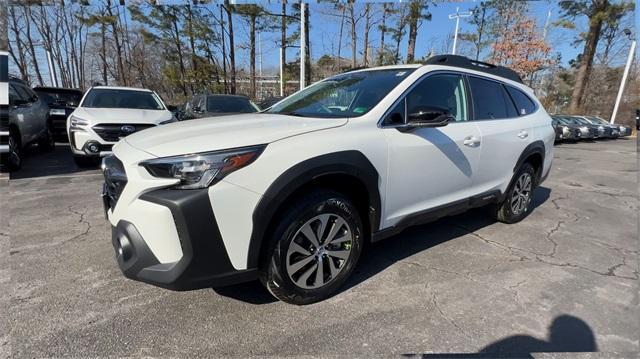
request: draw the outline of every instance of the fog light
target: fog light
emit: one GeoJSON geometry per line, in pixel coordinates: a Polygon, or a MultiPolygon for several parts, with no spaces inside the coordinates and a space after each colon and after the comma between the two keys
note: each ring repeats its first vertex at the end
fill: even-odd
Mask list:
{"type": "Polygon", "coordinates": [[[123,261],[126,261],[130,259],[132,255],[133,249],[131,243],[127,237],[123,235],[118,238],[118,243],[117,252],[119,257],[122,257],[123,261]]]}
{"type": "Polygon", "coordinates": [[[90,153],[91,154],[98,154],[100,151],[100,147],[99,143],[95,142],[89,142],[85,147],[86,152],[90,153]]]}

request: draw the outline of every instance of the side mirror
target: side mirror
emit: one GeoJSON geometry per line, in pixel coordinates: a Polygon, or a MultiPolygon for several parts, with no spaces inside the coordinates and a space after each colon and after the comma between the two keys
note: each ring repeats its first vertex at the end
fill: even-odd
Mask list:
{"type": "Polygon", "coordinates": [[[413,112],[408,115],[408,120],[406,124],[400,128],[404,133],[418,128],[433,127],[440,127],[445,126],[450,122],[455,121],[455,117],[449,113],[447,109],[438,107],[426,106],[416,108],[413,112]]]}

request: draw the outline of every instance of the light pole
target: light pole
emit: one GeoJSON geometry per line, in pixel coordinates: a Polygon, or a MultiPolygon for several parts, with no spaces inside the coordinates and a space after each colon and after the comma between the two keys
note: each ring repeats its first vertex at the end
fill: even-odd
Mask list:
{"type": "Polygon", "coordinates": [[[456,24],[454,36],[454,39],[452,53],[454,56],[456,52],[457,41],[459,28],[459,21],[461,17],[468,17],[472,15],[472,12],[460,13],[459,11],[459,7],[456,7],[456,13],[454,14],[450,14],[449,17],[450,20],[455,18],[456,20],[456,24]]]}
{"type": "Polygon", "coordinates": [[[629,53],[621,81],[618,92],[613,111],[610,121],[611,124],[614,124],[617,113],[622,96],[624,88],[632,62],[635,51],[636,41],[632,39],[632,32],[628,29],[624,29],[624,34],[631,40],[632,40],[630,49],[629,53]]]}

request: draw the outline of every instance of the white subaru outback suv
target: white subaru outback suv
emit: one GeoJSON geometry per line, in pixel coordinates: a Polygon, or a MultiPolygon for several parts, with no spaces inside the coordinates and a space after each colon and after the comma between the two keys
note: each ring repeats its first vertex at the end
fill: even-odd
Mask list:
{"type": "Polygon", "coordinates": [[[67,131],[70,145],[76,164],[80,166],[92,165],[99,158],[111,153],[112,146],[125,136],[151,127],[176,121],[173,115],[167,108],[161,99],[155,92],[145,89],[123,87],[97,86],[89,89],[82,99],[79,105],[67,119],[67,131]]]}
{"type": "Polygon", "coordinates": [[[259,278],[275,297],[293,304],[307,304],[329,297],[352,273],[365,244],[397,234],[405,228],[474,207],[489,205],[498,221],[514,223],[528,215],[533,191],[548,175],[553,156],[554,132],[550,117],[514,71],[453,56],[440,56],[429,59],[425,65],[390,66],[349,72],[323,80],[279,102],[262,113],[203,119],[166,125],[126,137],[113,147],[114,155],[103,159],[104,184],[103,198],[119,266],[126,277],[171,289],[182,290],[225,285],[259,278]]]}

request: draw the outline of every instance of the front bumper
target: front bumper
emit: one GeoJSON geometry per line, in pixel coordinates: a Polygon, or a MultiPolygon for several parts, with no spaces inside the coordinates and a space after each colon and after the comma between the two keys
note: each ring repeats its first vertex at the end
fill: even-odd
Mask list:
{"type": "MultiPolygon", "coordinates": [[[[184,190],[160,189],[143,194],[139,199],[169,208],[174,220],[183,254],[177,262],[161,263],[155,256],[134,224],[122,219],[112,229],[112,240],[118,264],[124,275],[129,278],[173,290],[186,290],[234,284],[257,279],[257,269],[235,270],[226,251],[209,199],[207,190],[184,190]]],[[[105,202],[105,210],[109,211],[109,200],[105,202]]]]}

